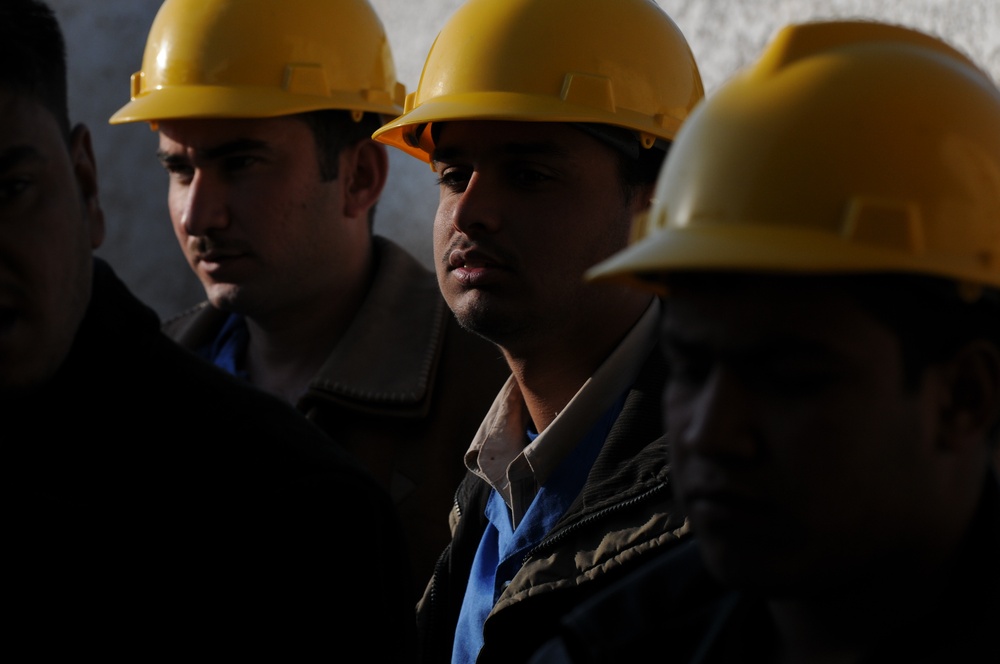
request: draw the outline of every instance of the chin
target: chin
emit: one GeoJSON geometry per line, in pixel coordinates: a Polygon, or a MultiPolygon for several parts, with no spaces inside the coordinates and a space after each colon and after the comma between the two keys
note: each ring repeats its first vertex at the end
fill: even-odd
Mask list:
{"type": "Polygon", "coordinates": [[[770,547],[763,545],[749,545],[745,542],[737,544],[720,546],[701,542],[700,546],[703,560],[710,573],[723,584],[738,590],[772,598],[784,598],[809,595],[816,588],[826,586],[835,575],[835,570],[829,565],[819,564],[805,551],[794,548],[770,547]]]}
{"type": "Polygon", "coordinates": [[[204,283],[206,297],[214,308],[224,311],[238,313],[246,313],[247,307],[252,298],[245,288],[235,284],[225,283],[204,283]]]}
{"type": "Polygon", "coordinates": [[[735,589],[756,594],[769,595],[777,588],[785,584],[778,579],[766,561],[755,560],[739,555],[730,555],[726,552],[702,547],[702,557],[710,573],[725,586],[735,589]]]}
{"type": "Polygon", "coordinates": [[[531,317],[527,315],[516,316],[508,315],[480,301],[471,306],[465,306],[452,309],[457,321],[461,327],[503,348],[508,348],[516,345],[526,334],[531,328],[531,317]]]}
{"type": "Polygon", "coordinates": [[[493,343],[498,344],[496,331],[496,327],[491,321],[487,320],[480,316],[472,316],[457,312],[453,312],[457,321],[462,328],[493,343]]]}

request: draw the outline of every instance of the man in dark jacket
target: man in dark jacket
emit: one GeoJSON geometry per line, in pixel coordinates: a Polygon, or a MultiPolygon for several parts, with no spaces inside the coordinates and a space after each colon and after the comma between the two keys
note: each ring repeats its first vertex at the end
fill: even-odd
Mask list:
{"type": "Polygon", "coordinates": [[[675,662],[1000,662],[1000,495],[993,458],[1000,436],[1000,89],[965,56],[936,38],[906,28],[869,22],[820,22],[786,27],[756,64],[718,90],[682,127],[656,191],[656,203],[641,241],[595,268],[594,277],[619,279],[667,296],[661,339],[670,369],[665,393],[674,489],[695,534],[690,542],[653,561],[564,619],[561,637],[538,654],[533,664],[618,662],[654,651],[675,662]]]}
{"type": "Polygon", "coordinates": [[[107,265],[91,256],[103,237],[104,221],[98,198],[97,177],[87,128],[69,123],[66,103],[64,43],[51,10],[34,0],[8,0],[0,5],[0,407],[3,413],[4,595],[8,637],[35,651],[114,656],[141,651],[256,653],[268,642],[281,642],[284,650],[356,651],[379,643],[374,661],[404,661],[412,627],[408,569],[400,531],[387,493],[357,463],[285,403],[245,385],[190,354],[162,334],[157,316],[132,296],[107,265]]]}
{"type": "Polygon", "coordinates": [[[433,233],[439,286],[461,325],[496,344],[513,370],[464,456],[468,473],[452,511],[453,537],[417,610],[424,662],[518,662],[549,634],[559,616],[658,549],[672,545],[683,532],[684,520],[672,507],[658,394],[665,374],[656,342],[659,302],[647,293],[583,283],[584,270],[625,246],[633,216],[645,210],[668,143],[703,91],[697,67],[682,33],[656,4],[639,0],[473,0],[460,7],[439,34],[405,114],[379,130],[374,137],[431,163],[440,178],[440,200],[433,233]]]}
{"type": "Polygon", "coordinates": [[[183,253],[206,290],[207,301],[165,323],[166,334],[211,362],[290,403],[358,458],[392,495],[403,523],[414,570],[416,601],[449,534],[441,514],[449,508],[463,472],[460,455],[509,371],[494,347],[459,327],[438,292],[433,274],[396,243],[371,233],[375,210],[389,172],[386,149],[369,138],[383,119],[400,113],[405,87],[396,81],[392,54],[380,19],[366,0],[165,0],[151,27],[140,71],[133,76],[132,99],[111,118],[112,123],[145,121],[160,132],[159,158],[169,177],[168,209],[183,253]]]}

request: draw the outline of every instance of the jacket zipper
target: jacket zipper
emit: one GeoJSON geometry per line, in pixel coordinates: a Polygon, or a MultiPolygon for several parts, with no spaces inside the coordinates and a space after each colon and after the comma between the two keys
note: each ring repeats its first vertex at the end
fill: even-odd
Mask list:
{"type": "Polygon", "coordinates": [[[669,487],[668,483],[664,482],[641,494],[625,501],[608,507],[587,517],[560,531],[554,535],[542,541],[527,553],[522,560],[522,568],[531,557],[543,550],[561,541],[577,530],[596,520],[616,511],[630,507],[660,493],[669,487]]]}

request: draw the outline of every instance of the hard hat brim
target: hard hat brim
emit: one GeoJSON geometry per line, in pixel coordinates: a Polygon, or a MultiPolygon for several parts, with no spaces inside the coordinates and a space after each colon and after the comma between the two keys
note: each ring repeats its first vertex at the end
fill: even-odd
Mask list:
{"type": "Polygon", "coordinates": [[[114,125],[132,122],[156,122],[164,120],[222,118],[260,118],[275,117],[325,109],[353,110],[378,113],[393,117],[403,112],[399,106],[365,100],[359,95],[334,94],[329,96],[293,95],[279,88],[259,87],[198,86],[175,86],[156,90],[154,94],[143,95],[133,99],[110,117],[109,123],[114,125]]]}
{"type": "Polygon", "coordinates": [[[422,103],[412,110],[392,120],[373,134],[375,140],[397,148],[419,159],[429,162],[430,156],[422,147],[408,145],[404,137],[407,128],[416,125],[456,121],[583,122],[607,124],[622,127],[658,138],[671,140],[676,134],[682,121],[668,114],[662,115],[662,124],[658,125],[642,114],[625,109],[605,110],[564,102],[552,97],[506,92],[472,92],[435,98],[422,103]]]}
{"type": "Polygon", "coordinates": [[[647,290],[663,291],[663,277],[682,272],[747,272],[797,275],[884,273],[907,273],[930,274],[967,283],[1000,287],[1000,277],[986,265],[975,265],[957,256],[953,261],[940,260],[930,267],[925,257],[838,240],[821,231],[782,227],[700,223],[698,227],[671,228],[659,230],[595,266],[585,274],[590,281],[614,281],[647,290]]]}

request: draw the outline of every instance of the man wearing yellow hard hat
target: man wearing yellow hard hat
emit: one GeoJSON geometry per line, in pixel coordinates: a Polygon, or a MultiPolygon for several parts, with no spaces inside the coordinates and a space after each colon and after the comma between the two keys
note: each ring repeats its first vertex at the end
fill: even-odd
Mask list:
{"type": "Polygon", "coordinates": [[[369,657],[367,661],[405,662],[404,635],[413,628],[403,539],[389,495],[360,465],[286,403],[231,378],[178,346],[161,332],[159,317],[132,294],[108,263],[94,255],[106,230],[90,130],[71,120],[67,100],[67,48],[56,14],[43,0],[4,0],[0,5],[0,409],[3,425],[4,642],[25,657],[58,661],[90,656],[106,660],[179,659],[223,653],[233,660],[260,659],[261,644],[279,641],[285,661],[360,649],[381,638],[387,658],[369,657]],[[364,542],[370,549],[360,554],[344,542],[364,542]]]}
{"type": "Polygon", "coordinates": [[[183,253],[206,290],[207,301],[167,322],[164,329],[176,340],[226,370],[290,402],[359,459],[392,494],[407,534],[416,585],[411,594],[415,603],[450,532],[438,515],[450,507],[454,489],[463,476],[460,455],[509,371],[493,347],[458,327],[439,294],[433,274],[391,240],[372,234],[372,219],[389,170],[386,149],[369,138],[385,118],[399,114],[404,95],[381,21],[366,0],[166,0],[151,26],[140,71],[132,76],[131,100],[111,118],[111,123],[147,122],[160,132],[159,159],[169,175],[169,212],[183,253]]]}
{"type": "Polygon", "coordinates": [[[696,109],[679,134],[647,218],[638,227],[634,245],[594,268],[591,277],[665,295],[665,313],[661,336],[670,368],[665,390],[674,488],[695,536],[564,619],[560,641],[548,644],[533,663],[617,662],[658,649],[677,662],[794,661],[1000,662],[1000,494],[993,460],[1000,431],[1000,89],[966,57],[937,38],[902,27],[868,22],[815,22],[783,29],[758,60],[696,109]]]}
{"type": "Polygon", "coordinates": [[[631,218],[648,207],[653,185],[671,139],[704,92],[695,60],[681,31],[653,1],[635,0],[469,0],[452,15],[430,49],[418,87],[406,100],[405,113],[377,131],[375,138],[430,163],[439,178],[440,199],[433,233],[439,286],[461,325],[496,344],[513,371],[464,456],[469,473],[458,491],[451,519],[454,534],[417,609],[422,662],[520,662],[547,636],[560,615],[660,549],[673,545],[684,532],[684,519],[672,508],[659,399],[664,367],[655,340],[660,306],[654,296],[620,286],[584,283],[585,269],[626,246],[631,218]]]}

